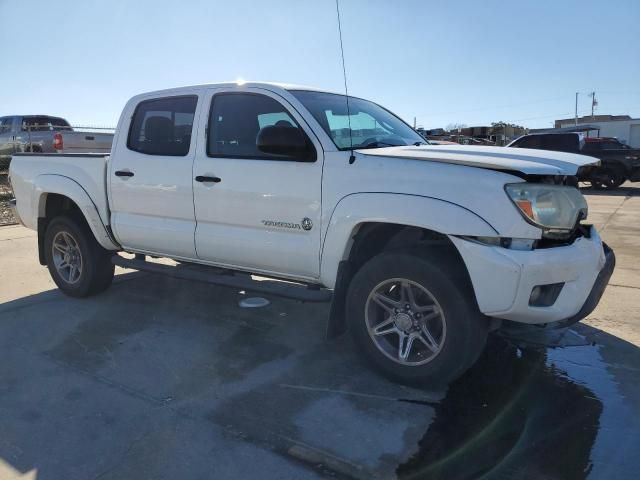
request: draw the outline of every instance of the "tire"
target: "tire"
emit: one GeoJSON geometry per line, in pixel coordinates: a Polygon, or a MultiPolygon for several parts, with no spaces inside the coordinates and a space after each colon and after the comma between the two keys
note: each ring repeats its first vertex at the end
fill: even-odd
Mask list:
{"type": "Polygon", "coordinates": [[[426,258],[409,253],[383,253],[366,262],[355,275],[349,287],[347,299],[347,323],[352,336],[359,350],[381,373],[395,381],[410,385],[444,386],[462,375],[478,358],[486,343],[488,328],[488,319],[479,312],[469,281],[460,275],[460,269],[448,268],[445,261],[426,258]],[[396,303],[403,296],[407,298],[410,289],[414,300],[404,305],[396,303]],[[415,337],[408,349],[410,335],[415,337]],[[408,352],[405,360],[399,357],[408,352]],[[423,332],[425,327],[431,337],[423,332]],[[405,308],[412,305],[408,313],[405,308]],[[387,300],[396,301],[395,305],[387,300]]]}
{"type": "Polygon", "coordinates": [[[112,253],[100,246],[87,226],[69,217],[57,217],[50,222],[45,233],[44,245],[46,264],[52,278],[58,287],[66,294],[73,297],[84,297],[99,293],[110,287],[114,274],[114,266],[111,262],[112,253]],[[75,266],[75,271],[70,267],[75,266]]]}
{"type": "Polygon", "coordinates": [[[591,184],[594,189],[613,189],[617,188],[625,182],[626,180],[624,173],[617,169],[605,167],[600,169],[594,174],[592,174],[591,184]]]}

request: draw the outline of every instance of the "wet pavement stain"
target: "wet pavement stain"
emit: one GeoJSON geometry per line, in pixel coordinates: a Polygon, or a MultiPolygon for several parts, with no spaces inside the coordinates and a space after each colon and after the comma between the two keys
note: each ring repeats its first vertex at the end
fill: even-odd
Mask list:
{"type": "MultiPolygon", "coordinates": [[[[638,404],[621,395],[616,383],[610,380],[607,388],[601,388],[608,375],[602,354],[608,347],[604,345],[569,347],[554,349],[519,349],[505,340],[493,337],[479,362],[459,380],[450,385],[447,395],[435,408],[435,418],[419,442],[419,451],[396,469],[399,479],[542,479],[635,478],[640,464],[640,429],[637,420],[638,404]],[[618,407],[605,418],[607,405],[625,404],[627,408],[618,407]],[[587,369],[584,375],[576,375],[571,368],[587,369]],[[626,423],[626,427],[619,426],[620,416],[626,423]],[[610,461],[617,456],[617,462],[610,461]]],[[[637,362],[640,358],[638,347],[630,346],[626,361],[637,362]]],[[[635,383],[640,378],[636,372],[635,383]]]]}
{"type": "MultiPolygon", "coordinates": [[[[63,362],[88,371],[94,371],[98,369],[113,357],[114,350],[120,347],[128,337],[144,330],[152,323],[153,316],[144,314],[131,315],[129,310],[124,306],[117,312],[110,312],[108,316],[99,310],[89,317],[61,342],[52,348],[48,353],[51,357],[63,362]]],[[[113,311],[113,306],[108,308],[113,311]]]]}

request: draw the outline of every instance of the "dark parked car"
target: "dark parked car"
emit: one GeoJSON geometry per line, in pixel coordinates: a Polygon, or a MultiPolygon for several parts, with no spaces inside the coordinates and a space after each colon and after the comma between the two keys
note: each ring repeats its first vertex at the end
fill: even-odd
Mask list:
{"type": "Polygon", "coordinates": [[[640,149],[634,149],[622,143],[616,138],[609,137],[583,138],[579,133],[541,133],[522,136],[510,143],[509,147],[562,151],[572,153],[578,153],[595,157],[601,159],[601,166],[589,169],[579,175],[579,181],[589,181],[594,188],[616,188],[627,180],[640,181],[640,149]]]}

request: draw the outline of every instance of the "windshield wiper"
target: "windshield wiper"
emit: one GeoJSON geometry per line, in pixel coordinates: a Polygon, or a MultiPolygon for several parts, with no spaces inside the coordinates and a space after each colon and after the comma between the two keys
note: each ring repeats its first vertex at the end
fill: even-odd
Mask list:
{"type": "Polygon", "coordinates": [[[419,141],[415,142],[414,141],[413,146],[429,145],[427,143],[419,141]]]}
{"type": "Polygon", "coordinates": [[[395,147],[396,146],[404,146],[402,145],[396,144],[392,144],[387,142],[381,141],[375,141],[359,147],[354,147],[358,149],[377,148],[391,146],[395,147]]]}

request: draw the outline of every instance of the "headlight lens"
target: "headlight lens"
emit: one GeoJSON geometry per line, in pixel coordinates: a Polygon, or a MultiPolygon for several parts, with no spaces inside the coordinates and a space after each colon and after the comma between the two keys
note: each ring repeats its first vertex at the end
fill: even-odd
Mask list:
{"type": "Polygon", "coordinates": [[[572,230],[579,220],[586,218],[588,210],[587,202],[577,188],[568,186],[526,183],[505,184],[505,190],[524,217],[530,222],[546,230],[572,230]]]}

